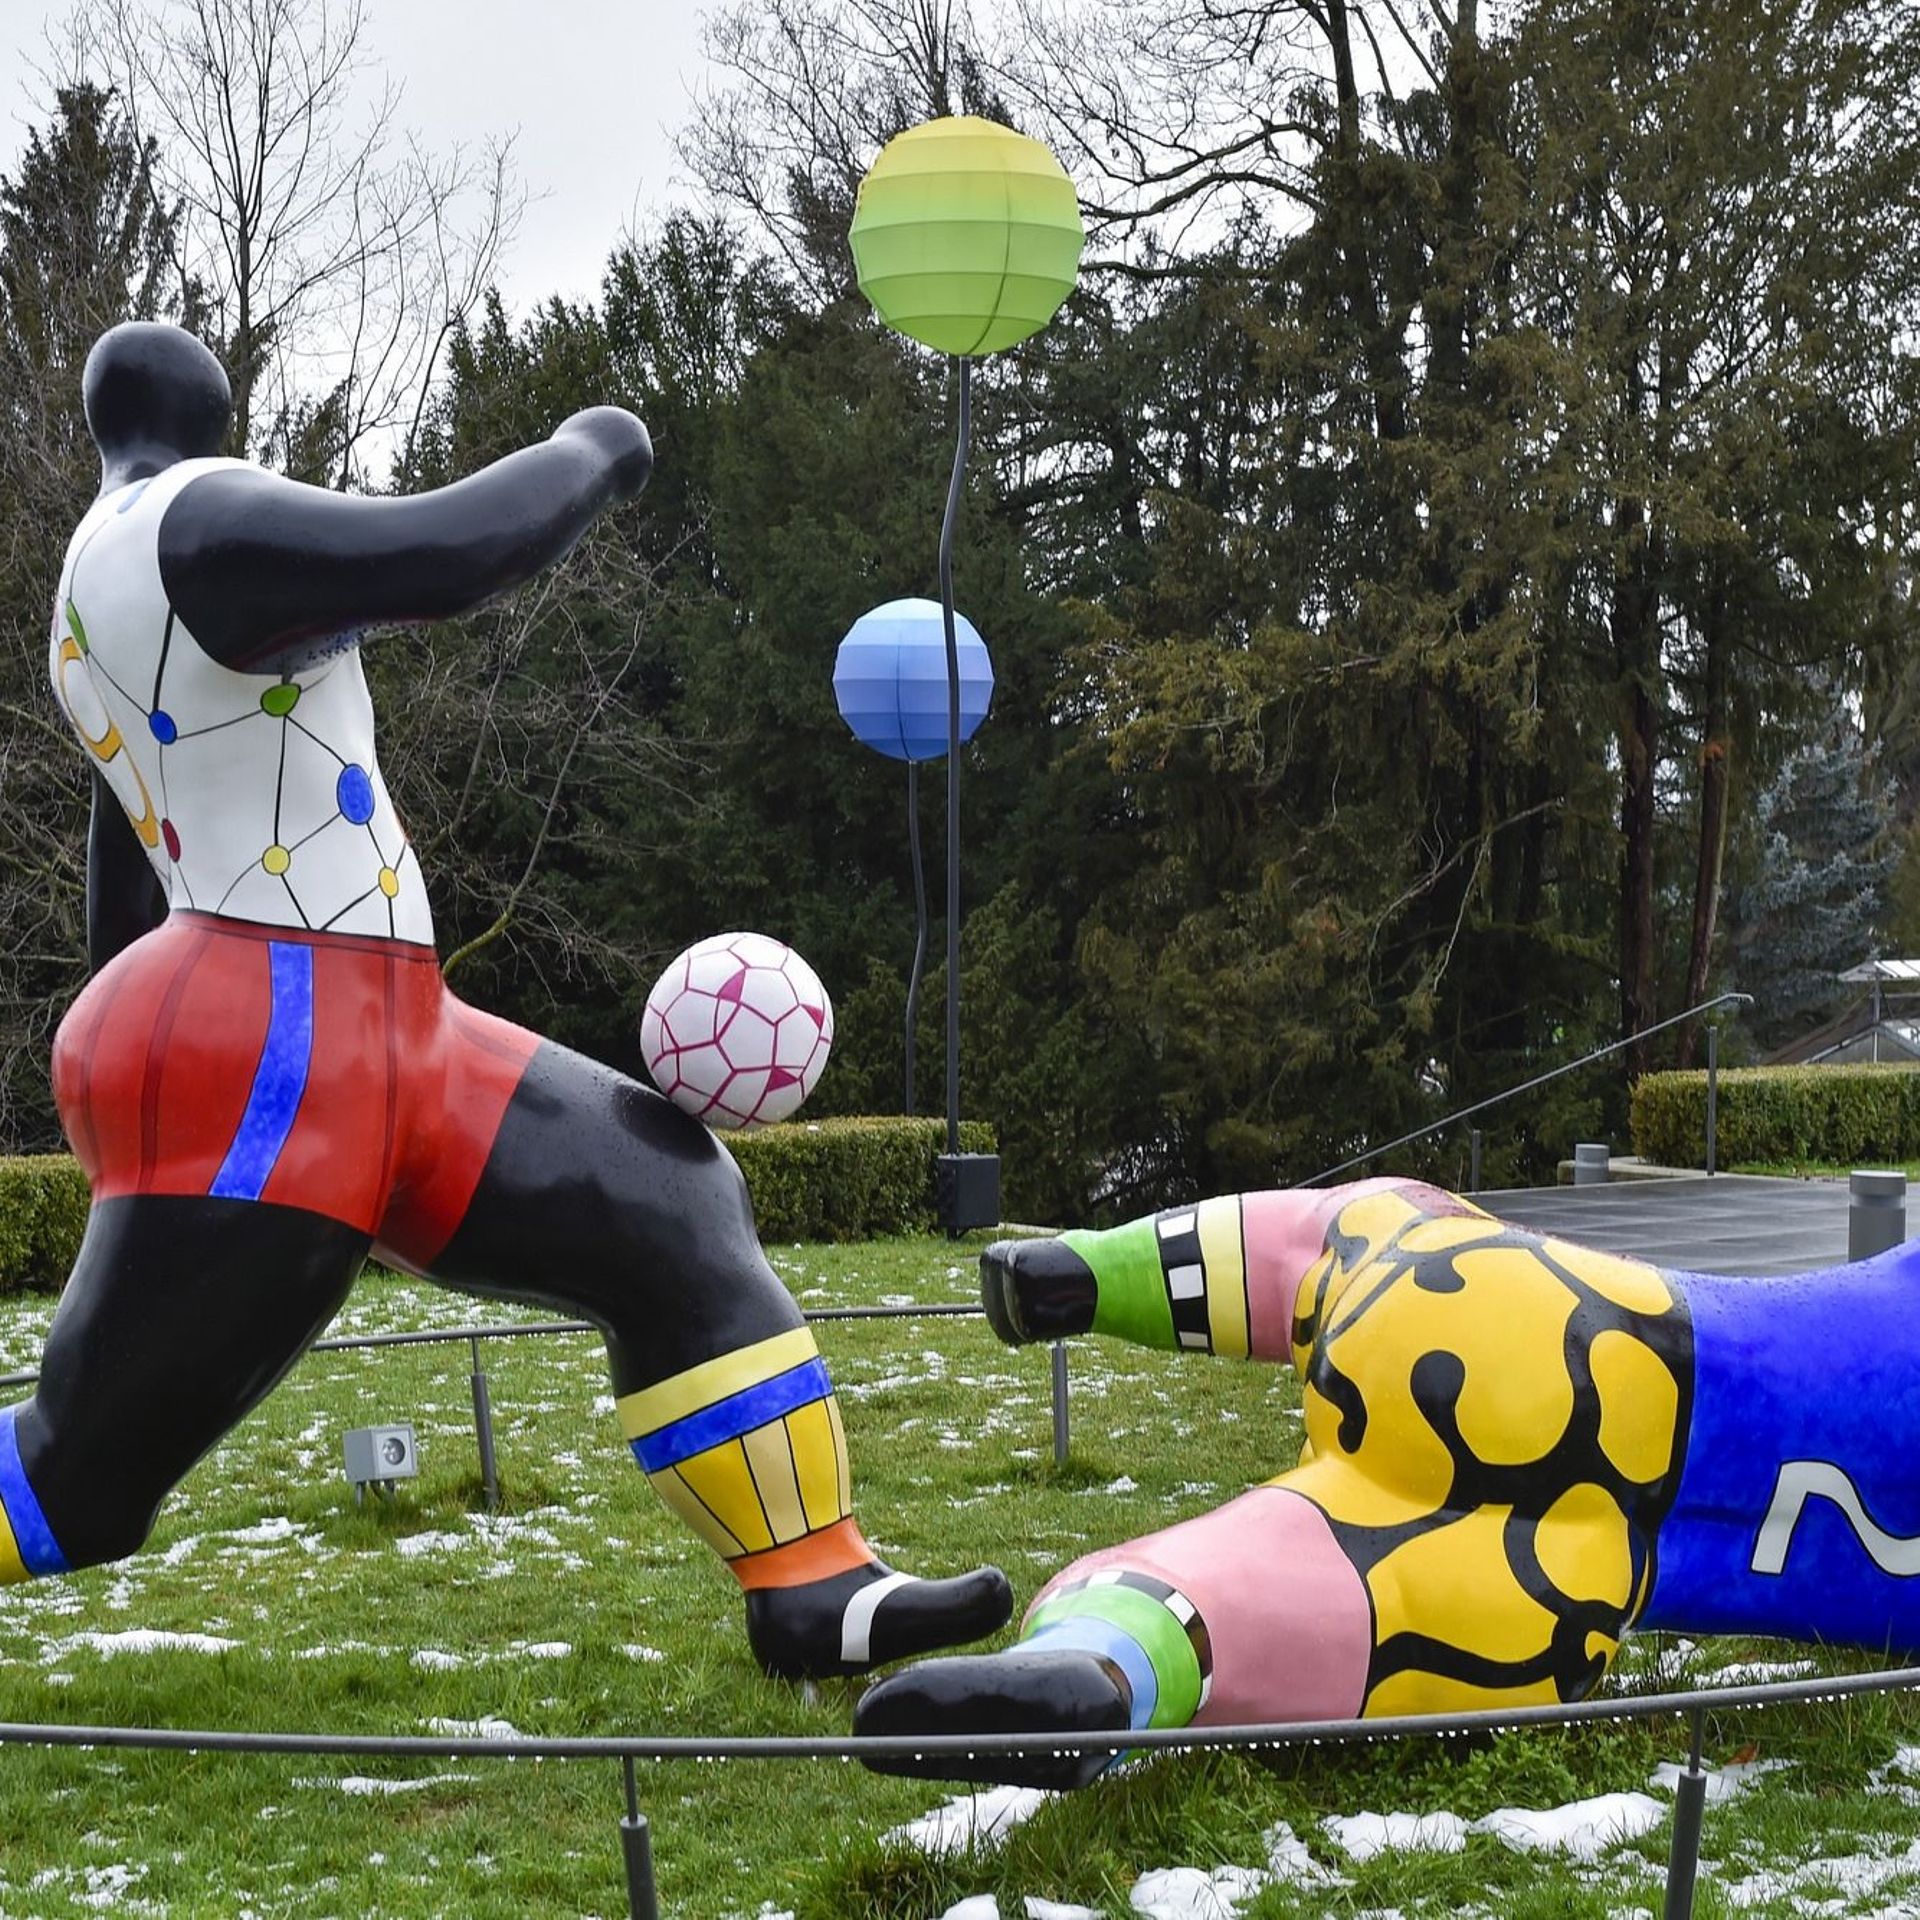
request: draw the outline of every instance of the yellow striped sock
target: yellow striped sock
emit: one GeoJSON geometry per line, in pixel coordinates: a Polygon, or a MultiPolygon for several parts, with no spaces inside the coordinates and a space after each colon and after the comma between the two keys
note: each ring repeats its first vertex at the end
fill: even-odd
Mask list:
{"type": "Polygon", "coordinates": [[[731,1560],[788,1544],[848,1519],[850,1483],[843,1432],[831,1386],[811,1333],[804,1326],[715,1358],[618,1400],[619,1417],[636,1457],[663,1498],[722,1556],[731,1560]]]}
{"type": "Polygon", "coordinates": [[[22,1559],[4,1505],[0,1505],[0,1585],[20,1583],[32,1578],[22,1559]]]}

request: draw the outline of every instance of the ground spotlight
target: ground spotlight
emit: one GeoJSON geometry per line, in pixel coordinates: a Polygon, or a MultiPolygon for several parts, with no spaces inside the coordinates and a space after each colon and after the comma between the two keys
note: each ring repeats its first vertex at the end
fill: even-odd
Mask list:
{"type": "Polygon", "coordinates": [[[379,1496],[391,1496],[397,1480],[418,1476],[418,1457],[414,1429],[409,1422],[350,1429],[344,1436],[345,1476],[354,1484],[356,1505],[361,1504],[369,1487],[379,1496]]]}

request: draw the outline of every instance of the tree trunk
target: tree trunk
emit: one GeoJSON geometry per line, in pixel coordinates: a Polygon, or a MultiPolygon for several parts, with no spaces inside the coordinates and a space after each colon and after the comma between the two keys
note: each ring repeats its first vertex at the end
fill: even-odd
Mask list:
{"type": "Polygon", "coordinates": [[[1383,315],[1374,280],[1373,237],[1364,217],[1361,103],[1353,56],[1348,0],[1329,0],[1325,23],[1334,75],[1337,119],[1336,155],[1338,183],[1326,216],[1341,260],[1343,292],[1351,325],[1358,331],[1373,404],[1376,435],[1381,441],[1399,441],[1407,435],[1405,372],[1398,334],[1383,315]]]}
{"type": "MultiPolygon", "coordinates": [[[[1639,1035],[1655,1019],[1655,791],[1659,746],[1659,705],[1655,697],[1658,670],[1657,597],[1647,576],[1647,555],[1643,546],[1623,555],[1610,610],[1611,637],[1622,680],[1623,710],[1620,723],[1622,844],[1619,967],[1622,1039],[1639,1035]]],[[[1644,524],[1644,508],[1638,500],[1621,500],[1616,523],[1619,532],[1644,524]]],[[[1644,1045],[1628,1049],[1628,1072],[1637,1078],[1649,1065],[1644,1045]]]]}
{"type": "MultiPolygon", "coordinates": [[[[1700,778],[1699,838],[1691,939],[1684,1005],[1695,1006],[1706,997],[1717,925],[1727,830],[1730,765],[1729,689],[1730,667],[1723,598],[1716,586],[1709,605],[1705,631],[1706,663],[1700,778]]],[[[1690,1023],[1683,1032],[1679,1064],[1691,1066],[1697,1042],[1699,1026],[1690,1023]]]]}

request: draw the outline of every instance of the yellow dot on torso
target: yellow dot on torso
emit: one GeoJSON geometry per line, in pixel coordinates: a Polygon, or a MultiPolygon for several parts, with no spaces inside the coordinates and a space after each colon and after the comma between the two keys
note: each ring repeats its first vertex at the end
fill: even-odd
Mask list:
{"type": "Polygon", "coordinates": [[[287,873],[291,863],[291,852],[283,845],[275,844],[268,847],[261,857],[261,864],[268,873],[278,876],[287,873]]]}
{"type": "Polygon", "coordinates": [[[1588,1355],[1591,1375],[1600,1400],[1599,1446],[1607,1459],[1625,1479],[1649,1485],[1670,1471],[1679,1437],[1679,1385],[1671,1371],[1651,1345],[1625,1329],[1607,1329],[1595,1336],[1588,1355]]]}
{"type": "Polygon", "coordinates": [[[378,881],[380,889],[389,899],[397,897],[399,889],[399,876],[393,868],[384,866],[379,870],[378,881]]]}

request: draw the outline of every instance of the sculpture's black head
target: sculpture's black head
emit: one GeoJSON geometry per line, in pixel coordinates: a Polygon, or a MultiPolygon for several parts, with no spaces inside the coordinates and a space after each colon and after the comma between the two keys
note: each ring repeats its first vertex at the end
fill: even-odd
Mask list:
{"type": "Polygon", "coordinates": [[[218,360],[194,335],[178,327],[154,322],[127,322],[104,334],[90,352],[83,377],[84,408],[90,433],[101,454],[106,485],[112,486],[149,476],[181,460],[218,454],[232,413],[228,379],[218,360]]]}

